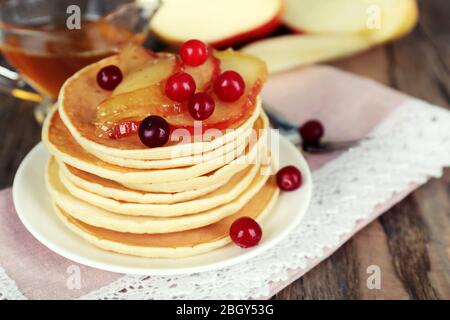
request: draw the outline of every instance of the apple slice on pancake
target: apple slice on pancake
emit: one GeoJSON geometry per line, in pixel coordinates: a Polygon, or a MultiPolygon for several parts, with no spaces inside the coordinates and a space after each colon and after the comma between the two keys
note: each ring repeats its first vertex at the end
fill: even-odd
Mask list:
{"type": "MultiPolygon", "coordinates": [[[[250,55],[231,50],[216,52],[216,57],[221,61],[221,71],[233,70],[239,73],[243,77],[246,87],[243,95],[237,101],[230,103],[222,101],[212,92],[212,96],[215,102],[215,109],[213,114],[207,119],[201,122],[203,129],[213,128],[220,129],[225,129],[234,123],[243,120],[251,114],[255,107],[256,98],[261,90],[263,84],[266,80],[267,76],[267,71],[265,63],[258,59],[250,55]]],[[[192,132],[193,128],[193,119],[187,111],[168,115],[166,119],[170,124],[176,128],[185,128],[192,132]]]]}
{"type": "Polygon", "coordinates": [[[133,45],[129,45],[122,49],[119,56],[118,55],[122,73],[125,75],[132,73],[132,72],[141,68],[148,63],[152,59],[157,57],[157,53],[151,51],[140,46],[133,45]]]}
{"type": "Polygon", "coordinates": [[[140,67],[136,67],[129,73],[124,75],[124,80],[113,90],[112,96],[117,96],[117,95],[141,89],[153,84],[158,84],[180,69],[180,64],[177,57],[174,55],[161,55],[150,59],[140,67]]]}
{"type": "MultiPolygon", "coordinates": [[[[221,52],[214,52],[214,57],[211,58],[193,74],[195,80],[199,82],[201,86],[205,87],[215,100],[215,110],[211,117],[202,122],[202,128],[226,129],[231,125],[248,117],[254,109],[256,99],[267,76],[266,64],[258,59],[247,54],[230,50],[221,52]],[[226,103],[217,98],[212,91],[212,80],[220,71],[233,70],[239,72],[245,81],[246,88],[241,98],[233,103],[226,103]]],[[[182,127],[194,133],[194,120],[190,115],[187,109],[187,103],[180,103],[170,100],[165,93],[165,80],[171,73],[176,63],[175,61],[153,64],[153,58],[144,69],[131,74],[123,80],[118,94],[114,94],[99,104],[97,111],[96,125],[104,130],[110,130],[116,126],[126,122],[131,123],[140,121],[150,115],[158,115],[164,117],[173,129],[182,127]],[[153,75],[158,71],[162,76],[153,75]]]]}
{"type": "Polygon", "coordinates": [[[221,69],[221,61],[214,55],[216,54],[212,52],[207,59],[202,65],[194,67],[187,65],[182,64],[181,67],[182,71],[186,72],[192,76],[196,84],[197,91],[206,91],[211,88],[213,82],[217,77],[220,73],[221,69]]]}

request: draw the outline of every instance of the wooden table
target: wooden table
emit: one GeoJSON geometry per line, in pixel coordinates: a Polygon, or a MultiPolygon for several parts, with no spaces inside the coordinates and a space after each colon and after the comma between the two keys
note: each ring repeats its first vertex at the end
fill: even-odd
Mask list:
{"type": "MultiPolygon", "coordinates": [[[[450,169],[446,169],[443,178],[430,181],[356,235],[328,259],[275,296],[276,299],[450,299],[450,169]],[[381,267],[381,290],[366,289],[367,267],[374,264],[381,267]]],[[[401,40],[331,64],[340,68],[371,78],[412,95],[450,109],[450,2],[442,0],[420,0],[421,14],[420,24],[413,33],[401,40]]],[[[0,112],[0,189],[11,186],[16,169],[25,155],[40,139],[40,128],[33,119],[32,106],[0,94],[1,103],[0,112]]]]}

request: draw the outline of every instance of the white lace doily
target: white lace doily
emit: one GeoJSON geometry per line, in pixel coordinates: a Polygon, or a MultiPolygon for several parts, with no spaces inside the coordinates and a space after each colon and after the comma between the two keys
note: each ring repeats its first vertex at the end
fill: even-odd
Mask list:
{"type": "MultiPolygon", "coordinates": [[[[450,113],[419,100],[411,99],[388,116],[370,135],[372,139],[368,139],[313,173],[314,192],[310,208],[298,228],[278,245],[252,260],[221,270],[181,276],[166,277],[126,275],[114,282],[80,298],[83,299],[248,299],[264,297],[270,295],[270,283],[286,280],[290,269],[306,268],[313,258],[321,258],[324,254],[324,248],[335,248],[339,243],[342,236],[352,232],[358,220],[368,219],[376,206],[389,200],[394,193],[403,191],[413,183],[423,184],[429,177],[439,177],[442,173],[442,168],[450,165],[450,113]]],[[[21,296],[13,282],[8,284],[0,268],[0,296],[13,297],[21,296]]]]}
{"type": "Polygon", "coordinates": [[[24,300],[26,299],[23,295],[18,289],[14,281],[10,278],[9,278],[4,269],[0,266],[0,300],[24,300]]]}

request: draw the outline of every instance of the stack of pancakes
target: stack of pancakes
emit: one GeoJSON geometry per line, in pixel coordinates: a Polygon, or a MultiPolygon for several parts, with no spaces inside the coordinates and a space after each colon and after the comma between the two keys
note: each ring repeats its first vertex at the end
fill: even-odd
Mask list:
{"type": "Polygon", "coordinates": [[[43,127],[43,140],[52,155],[47,168],[47,185],[55,206],[55,212],[67,227],[86,240],[103,249],[130,255],[164,258],[184,257],[202,253],[221,247],[230,242],[229,229],[233,221],[242,216],[249,216],[258,221],[270,211],[278,196],[278,189],[271,173],[274,168],[267,145],[268,121],[261,109],[259,100],[249,116],[232,126],[232,130],[224,130],[221,135],[206,139],[203,135],[189,142],[169,141],[164,147],[148,148],[142,144],[136,134],[118,139],[100,135],[94,123],[97,105],[109,94],[97,88],[95,81],[96,72],[105,65],[119,64],[114,56],[81,70],[66,82],[62,89],[57,106],[48,116],[43,127]]]}

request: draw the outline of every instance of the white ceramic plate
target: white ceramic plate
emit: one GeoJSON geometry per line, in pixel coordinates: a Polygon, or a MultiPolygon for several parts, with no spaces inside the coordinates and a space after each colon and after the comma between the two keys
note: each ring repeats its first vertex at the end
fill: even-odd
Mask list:
{"type": "Polygon", "coordinates": [[[50,155],[41,143],[31,150],[21,164],[16,174],[13,187],[13,198],[16,210],[22,222],[32,235],[51,250],[75,262],[89,266],[114,272],[133,274],[158,275],[169,275],[193,273],[222,268],[247,260],[262,253],[280,241],[293,229],[297,226],[306,211],[310,201],[312,190],[311,174],[307,164],[300,152],[289,142],[281,137],[279,146],[281,166],[290,165],[295,165],[301,170],[304,182],[301,188],[292,192],[282,192],[273,210],[261,222],[263,230],[263,238],[258,246],[248,249],[242,249],[232,243],[222,248],[197,256],[178,259],[153,259],[122,255],[102,250],[79,237],[65,227],[53,211],[50,198],[45,186],[44,176],[47,161],[50,155]]]}

